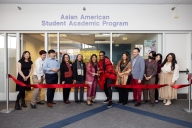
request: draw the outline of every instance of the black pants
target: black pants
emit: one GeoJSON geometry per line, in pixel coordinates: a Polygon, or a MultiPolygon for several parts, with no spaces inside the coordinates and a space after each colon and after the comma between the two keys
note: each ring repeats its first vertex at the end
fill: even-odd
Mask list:
{"type": "Polygon", "coordinates": [[[112,90],[110,86],[107,85],[115,83],[114,82],[114,80],[110,79],[107,78],[104,85],[104,91],[106,95],[106,98],[107,96],[108,100],[112,100],[112,90]]]}
{"type": "Polygon", "coordinates": [[[17,96],[17,100],[15,101],[19,102],[19,101],[22,97],[22,100],[25,100],[25,89],[21,89],[18,94],[17,96]]]}
{"type": "MultiPolygon", "coordinates": [[[[69,95],[71,90],[71,88],[63,88],[63,100],[66,101],[69,99],[69,95]]],[[[72,78],[65,78],[65,84],[72,84],[73,83],[72,78]]]]}
{"type": "MultiPolygon", "coordinates": [[[[158,100],[159,95],[158,90],[159,89],[155,89],[155,100],[158,100]]],[[[155,84],[158,84],[159,80],[158,75],[156,75],[155,77],[156,81],[155,79],[155,84]]]]}
{"type": "MultiPolygon", "coordinates": [[[[80,87],[80,101],[83,101],[84,99],[84,87],[80,87]]],[[[75,88],[74,93],[75,101],[78,101],[78,92],[79,88],[75,88]]],[[[82,81],[76,81],[76,84],[84,84],[85,83],[83,79],[82,81]]]]}
{"type": "Polygon", "coordinates": [[[126,104],[128,103],[128,89],[126,88],[118,88],[119,96],[119,102],[123,102],[121,103],[126,104]]]}
{"type": "MultiPolygon", "coordinates": [[[[58,82],[58,74],[56,73],[52,74],[45,74],[46,85],[47,84],[57,84],[58,82]]],[[[53,101],[55,90],[55,88],[47,88],[47,103],[52,103],[53,101]]]]}

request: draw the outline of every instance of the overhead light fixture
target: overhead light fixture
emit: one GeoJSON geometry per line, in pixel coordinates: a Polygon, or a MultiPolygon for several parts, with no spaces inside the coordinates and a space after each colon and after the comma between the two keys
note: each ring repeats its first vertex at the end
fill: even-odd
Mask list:
{"type": "MultiPolygon", "coordinates": [[[[95,41],[95,43],[106,44],[110,43],[110,41],[95,41]]],[[[113,40],[112,42],[114,42],[113,40]]]]}
{"type": "Polygon", "coordinates": [[[120,44],[115,44],[115,47],[118,47],[119,45],[120,44]]]}
{"type": "MultiPolygon", "coordinates": [[[[57,37],[57,34],[48,34],[48,37],[57,37]]],[[[60,34],[60,37],[67,37],[67,35],[65,34],[60,34]]],[[[40,34],[40,35],[44,37],[44,34],[40,34]]]]}
{"type": "MultiPolygon", "coordinates": [[[[73,43],[77,43],[79,42],[69,41],[60,41],[61,44],[69,44],[73,43]]],[[[57,43],[57,41],[53,41],[53,43],[57,43]]]]}
{"type": "MultiPolygon", "coordinates": [[[[110,37],[110,34],[95,34],[95,37],[110,37]]],[[[119,34],[112,34],[112,37],[119,37],[121,35],[119,34]]]]}
{"type": "Polygon", "coordinates": [[[128,38],[127,37],[123,37],[122,40],[127,40],[128,38]]]}

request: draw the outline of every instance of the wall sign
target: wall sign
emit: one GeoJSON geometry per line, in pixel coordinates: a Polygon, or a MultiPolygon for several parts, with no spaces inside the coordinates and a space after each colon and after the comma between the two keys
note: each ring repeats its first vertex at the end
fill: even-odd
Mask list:
{"type": "Polygon", "coordinates": [[[121,26],[123,27],[128,26],[128,22],[124,22],[123,20],[122,22],[108,21],[110,20],[110,16],[108,15],[98,15],[100,14],[92,15],[86,15],[82,14],[80,15],[76,15],[66,14],[68,15],[62,14],[58,19],[53,21],[47,20],[42,20],[41,25],[44,26],[77,26],[75,27],[82,26],[86,26],[84,27],[89,26],[89,27],[92,26],[104,26],[117,27],[121,27],[121,26]]]}

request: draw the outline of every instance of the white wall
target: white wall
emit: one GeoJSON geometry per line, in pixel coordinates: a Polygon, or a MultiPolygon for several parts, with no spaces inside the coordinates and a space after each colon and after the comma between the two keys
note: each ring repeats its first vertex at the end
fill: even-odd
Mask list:
{"type": "MultiPolygon", "coordinates": [[[[41,41],[29,36],[24,34],[23,36],[23,40],[25,45],[24,44],[25,48],[24,46],[23,49],[28,51],[30,52],[33,63],[35,62],[35,61],[39,56],[39,52],[40,50],[44,50],[44,42],[41,41]]],[[[33,65],[33,69],[35,67],[34,63],[33,65]]],[[[31,84],[32,82],[32,76],[31,78],[31,84]]]]}
{"type": "Polygon", "coordinates": [[[192,9],[192,5],[177,5],[177,13],[179,17],[177,20],[173,18],[175,12],[170,9],[174,6],[171,4],[161,4],[157,5],[153,4],[0,4],[0,15],[1,19],[0,26],[0,30],[62,30],[60,31],[67,30],[192,30],[192,14],[191,16],[192,9]],[[103,20],[84,20],[80,19],[81,14],[86,15],[106,15],[110,17],[109,20],[105,20],[108,22],[128,22],[128,26],[117,27],[102,25],[103,20]],[[91,22],[98,22],[101,24],[98,26],[68,26],[70,20],[65,20],[61,19],[61,14],[68,15],[73,15],[78,16],[78,20],[73,20],[71,21],[80,22],[86,21],[91,22]],[[62,22],[67,21],[66,26],[42,26],[42,20],[50,21],[51,22],[55,21],[62,22]],[[83,11],[83,7],[86,7],[86,11],[83,11]],[[22,8],[21,10],[18,10],[18,6],[22,8]]]}
{"type": "Polygon", "coordinates": [[[30,52],[31,54],[32,61],[35,62],[35,61],[39,56],[39,52],[40,50],[44,50],[44,42],[41,41],[29,36],[24,34],[23,37],[24,42],[25,44],[25,48],[22,48],[30,52]]]}

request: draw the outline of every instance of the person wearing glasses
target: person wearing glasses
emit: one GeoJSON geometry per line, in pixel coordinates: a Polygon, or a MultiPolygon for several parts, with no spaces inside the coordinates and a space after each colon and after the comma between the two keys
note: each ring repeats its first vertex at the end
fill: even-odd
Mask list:
{"type": "Polygon", "coordinates": [[[110,86],[107,85],[111,84],[115,84],[116,78],[116,73],[114,68],[110,60],[106,55],[105,57],[105,53],[104,51],[100,51],[99,56],[100,56],[99,67],[100,81],[99,79],[98,83],[102,90],[104,87],[104,91],[107,98],[103,103],[108,103],[108,106],[106,107],[111,108],[112,106],[112,90],[110,86]]]}

